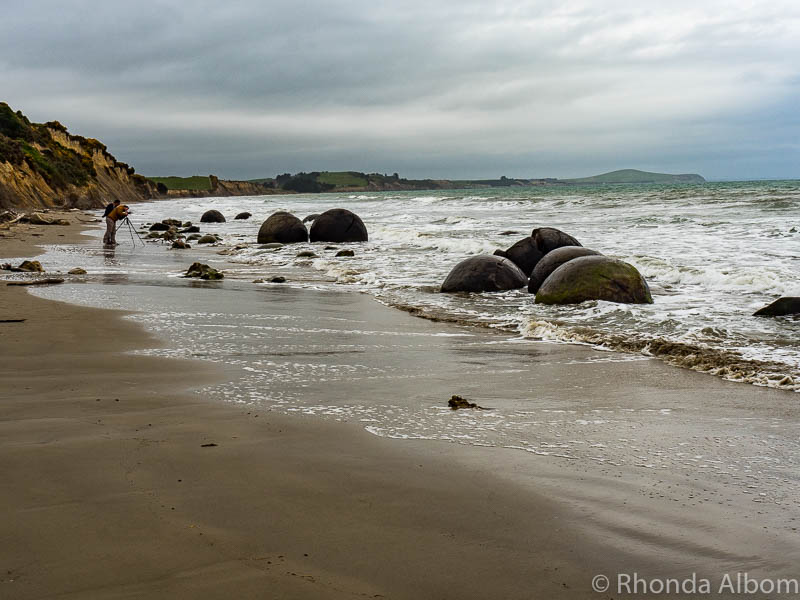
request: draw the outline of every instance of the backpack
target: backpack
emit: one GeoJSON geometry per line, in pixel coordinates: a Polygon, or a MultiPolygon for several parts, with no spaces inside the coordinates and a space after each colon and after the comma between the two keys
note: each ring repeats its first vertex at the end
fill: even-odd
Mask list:
{"type": "Polygon", "coordinates": [[[108,204],[105,208],[105,209],[103,217],[108,217],[108,216],[114,208],[114,204],[113,202],[108,204]]]}

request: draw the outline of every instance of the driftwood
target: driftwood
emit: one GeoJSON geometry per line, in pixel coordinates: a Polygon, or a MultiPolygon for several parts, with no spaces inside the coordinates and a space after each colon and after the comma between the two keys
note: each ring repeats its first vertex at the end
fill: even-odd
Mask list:
{"type": "Polygon", "coordinates": [[[7,283],[7,286],[27,286],[36,285],[59,284],[65,281],[63,278],[45,278],[41,279],[22,281],[12,281],[7,283]]]}

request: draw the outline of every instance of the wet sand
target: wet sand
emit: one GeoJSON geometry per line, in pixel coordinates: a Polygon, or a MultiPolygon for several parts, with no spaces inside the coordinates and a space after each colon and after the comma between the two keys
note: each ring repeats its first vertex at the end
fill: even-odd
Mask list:
{"type": "MultiPolygon", "coordinates": [[[[290,416],[214,401],[189,390],[242,376],[232,367],[124,353],[161,344],[142,328],[112,312],[38,299],[23,289],[0,286],[0,319],[25,318],[25,323],[0,323],[0,474],[4,520],[0,526],[0,598],[365,598],[611,598],[590,589],[593,575],[638,572],[654,577],[687,577],[696,572],[712,579],[741,570],[764,576],[798,577],[797,504],[791,498],[759,504],[694,472],[610,465],[531,455],[524,451],[440,442],[379,438],[364,432],[362,424],[333,422],[310,416],[290,416]]],[[[444,402],[456,391],[480,400],[537,398],[565,409],[593,410],[613,404],[657,411],[667,405],[685,411],[685,417],[648,430],[649,435],[715,438],[717,423],[773,416],[785,418],[777,437],[791,435],[794,395],[731,383],[650,361],[600,363],[587,360],[598,353],[586,348],[540,344],[520,349],[470,343],[447,353],[438,348],[400,355],[388,347],[374,361],[404,360],[421,377],[366,386],[322,385],[306,391],[322,398],[400,396],[444,402]],[[497,365],[498,375],[487,377],[487,366],[497,365]]],[[[264,302],[265,311],[299,310],[311,320],[322,311],[396,330],[420,328],[453,332],[450,326],[425,322],[353,293],[342,298],[282,289],[283,302],[264,302]]],[[[0,256],[36,256],[29,242],[47,239],[0,240],[0,256]]],[[[336,332],[314,339],[315,347],[338,344],[336,332]]],[[[75,228],[50,229],[45,236],[75,235],[75,228]]],[[[330,360],[346,363],[350,358],[334,352],[330,360]]]]}

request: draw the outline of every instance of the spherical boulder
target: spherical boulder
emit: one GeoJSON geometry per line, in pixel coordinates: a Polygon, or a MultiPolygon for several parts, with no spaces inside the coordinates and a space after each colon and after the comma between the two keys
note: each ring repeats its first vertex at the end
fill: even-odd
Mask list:
{"type": "Polygon", "coordinates": [[[311,242],[321,241],[338,243],[347,242],[368,242],[368,233],[363,221],[356,215],[349,210],[338,208],[326,211],[315,219],[310,230],[310,238],[311,242]]]}
{"type": "Polygon", "coordinates": [[[223,223],[227,221],[221,212],[212,209],[207,211],[203,214],[201,218],[201,222],[206,223],[223,223]]]}
{"type": "Polygon", "coordinates": [[[538,228],[533,230],[531,236],[535,244],[542,254],[546,254],[557,248],[565,246],[580,246],[582,245],[576,238],[557,229],[548,227],[538,228]]]}
{"type": "Polygon", "coordinates": [[[517,265],[523,272],[526,276],[530,276],[532,271],[544,254],[537,246],[532,237],[529,236],[517,242],[505,251],[497,250],[495,255],[507,258],[517,265]]]}
{"type": "Polygon", "coordinates": [[[536,294],[535,303],[540,304],[575,304],[588,300],[602,300],[621,303],[652,303],[653,299],[646,281],[635,267],[626,262],[600,255],[574,258],[555,269],[543,283],[536,294]]]}
{"type": "Polygon", "coordinates": [[[781,316],[795,314],[800,314],[800,297],[781,297],[772,303],[760,309],[753,314],[753,316],[781,316]]]}
{"type": "Polygon", "coordinates": [[[541,285],[553,271],[565,263],[582,256],[599,255],[599,252],[580,246],[564,246],[547,253],[536,265],[530,275],[528,290],[531,293],[536,293],[541,285]]]}
{"type": "Polygon", "coordinates": [[[286,244],[293,243],[308,242],[308,232],[305,226],[300,219],[288,212],[284,211],[280,211],[271,215],[267,220],[263,222],[259,230],[257,240],[259,244],[276,243],[286,244]]]}
{"type": "Polygon", "coordinates": [[[506,258],[490,255],[478,255],[466,259],[457,264],[448,275],[441,287],[441,292],[445,293],[464,292],[492,292],[523,288],[527,282],[527,277],[513,262],[506,258]]]}

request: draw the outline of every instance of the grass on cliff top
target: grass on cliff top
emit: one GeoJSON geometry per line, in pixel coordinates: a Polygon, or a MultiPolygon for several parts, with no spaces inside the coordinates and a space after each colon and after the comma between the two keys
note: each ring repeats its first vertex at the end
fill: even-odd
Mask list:
{"type": "Polygon", "coordinates": [[[336,187],[363,187],[368,185],[367,179],[354,172],[322,172],[317,177],[317,181],[324,184],[330,184],[336,187]]]}
{"type": "Polygon", "coordinates": [[[201,190],[206,191],[211,189],[211,183],[208,176],[200,176],[184,177],[171,176],[167,177],[148,177],[149,180],[157,184],[161,183],[166,186],[168,190],[201,190]]]}

